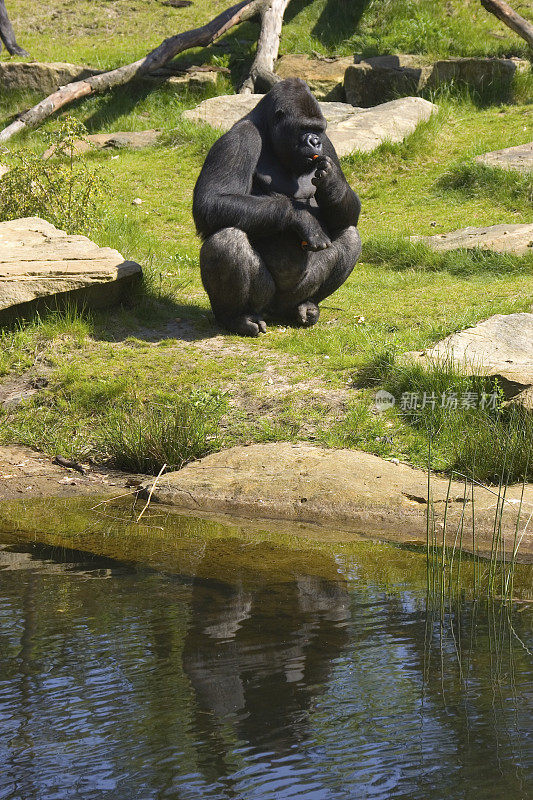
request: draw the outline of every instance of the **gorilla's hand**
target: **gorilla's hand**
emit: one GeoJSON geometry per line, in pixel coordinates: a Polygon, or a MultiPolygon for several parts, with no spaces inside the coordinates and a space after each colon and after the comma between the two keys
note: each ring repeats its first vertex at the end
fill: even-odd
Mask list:
{"type": "MultiPolygon", "coordinates": [[[[339,188],[345,182],[340,180],[341,177],[339,168],[329,156],[323,155],[315,158],[313,165],[315,168],[315,175],[312,179],[312,183],[316,186],[316,195],[318,200],[333,202],[339,199],[339,188]]],[[[343,193],[341,188],[341,194],[343,193]]]]}
{"type": "Polygon", "coordinates": [[[310,212],[304,209],[294,209],[293,228],[304,248],[313,251],[317,251],[325,249],[331,245],[331,240],[324,231],[319,222],[310,212]]]}

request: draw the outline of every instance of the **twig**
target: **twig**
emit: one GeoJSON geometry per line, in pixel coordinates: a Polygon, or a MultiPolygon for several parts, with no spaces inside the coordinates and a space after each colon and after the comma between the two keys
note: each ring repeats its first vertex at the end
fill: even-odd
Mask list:
{"type": "Polygon", "coordinates": [[[147,509],[150,503],[152,495],[155,489],[157,483],[162,474],[166,468],[168,464],[164,464],[159,473],[154,480],[149,493],[147,500],[136,521],[138,523],[147,509]]]}

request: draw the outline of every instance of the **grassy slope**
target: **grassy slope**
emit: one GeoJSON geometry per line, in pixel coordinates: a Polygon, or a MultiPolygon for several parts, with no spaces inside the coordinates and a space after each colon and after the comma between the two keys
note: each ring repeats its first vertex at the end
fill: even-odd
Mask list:
{"type": "MultiPolygon", "coordinates": [[[[436,271],[418,262],[400,268],[393,258],[378,266],[361,262],[348,282],[324,304],[321,324],[311,331],[274,328],[257,342],[219,336],[213,339],[208,306],[197,276],[198,245],[190,212],[191,191],[214,133],[182,123],[180,112],[198,100],[161,89],[151,94],[121,91],[81,103],[73,110],[92,132],[156,127],[169,131],[167,146],[145,151],[95,154],[91,160],[102,167],[112,189],[103,224],[96,224],[92,237],[149,266],[156,297],[131,311],[96,316],[90,324],[77,320],[34,325],[6,336],[0,359],[0,373],[23,372],[37,362],[51,365],[51,390],[29,410],[21,408],[7,417],[3,439],[16,438],[65,453],[104,452],[98,432],[113,407],[144,401],[170,403],[194,389],[209,387],[228,396],[223,436],[225,443],[290,437],[357,446],[424,464],[427,448],[425,433],[395,413],[377,420],[369,411],[371,391],[351,388],[359,373],[387,353],[422,348],[444,335],[496,313],[529,309],[532,297],[531,259],[511,271],[505,263],[468,265],[462,262],[436,271]],[[182,323],[174,320],[193,320],[201,338],[194,342],[182,341],[182,323]],[[144,200],[140,207],[130,205],[135,196],[144,200]]],[[[531,140],[531,107],[526,105],[478,107],[469,100],[440,98],[440,114],[404,144],[345,161],[346,174],[363,199],[362,240],[384,240],[392,234],[429,234],[464,226],[514,222],[533,218],[525,192],[513,193],[507,186],[486,190],[477,179],[458,181],[457,189],[444,188],[439,180],[478,153],[531,140]]],[[[338,31],[352,28],[336,23],[325,3],[318,0],[306,7],[295,1],[283,36],[283,49],[331,52],[425,50],[441,55],[476,53],[523,54],[522,42],[474,3],[456,2],[445,4],[397,2],[370,3],[351,41],[342,41],[338,31]]],[[[32,2],[21,0],[13,17],[20,40],[38,59],[83,61],[105,67],[134,59],[171,32],[196,25],[226,5],[197,0],[191,8],[175,10],[149,0],[86,3],[54,0],[40,14],[37,32],[32,2]]],[[[242,72],[255,28],[244,26],[227,38],[233,49],[212,48],[206,57],[242,72]]],[[[448,435],[436,449],[439,467],[457,463],[456,441],[448,435]]],[[[24,139],[24,146],[42,150],[54,120],[24,139]]],[[[26,105],[28,98],[5,98],[0,101],[1,119],[26,105]]]]}
{"type": "MultiPolygon", "coordinates": [[[[426,0],[293,0],[286,15],[280,52],[309,52],[313,50],[329,54],[408,52],[428,52],[435,55],[526,55],[526,43],[480,7],[479,0],[450,0],[446,2],[426,0]]],[[[228,0],[197,0],[188,8],[174,9],[154,0],[51,0],[36,5],[34,0],[7,0],[6,4],[20,39],[35,59],[82,62],[105,68],[134,60],[168,36],[202,24],[229,5],[228,0]]],[[[251,24],[230,35],[241,55],[255,43],[256,26],[251,24]]],[[[515,3],[516,11],[533,20],[533,11],[527,2],[515,3]]],[[[214,48],[209,56],[225,59],[224,48],[214,48]]]]}

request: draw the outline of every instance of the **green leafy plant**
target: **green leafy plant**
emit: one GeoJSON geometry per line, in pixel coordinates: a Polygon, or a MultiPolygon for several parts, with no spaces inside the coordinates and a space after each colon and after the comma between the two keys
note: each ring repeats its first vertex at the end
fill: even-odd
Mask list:
{"type": "Polygon", "coordinates": [[[0,182],[0,221],[37,215],[69,233],[88,233],[94,226],[94,220],[97,215],[97,202],[103,191],[103,179],[83,158],[77,157],[77,142],[87,140],[85,126],[73,117],[67,116],[49,138],[50,146],[44,157],[36,152],[22,149],[10,156],[13,166],[0,182]]]}

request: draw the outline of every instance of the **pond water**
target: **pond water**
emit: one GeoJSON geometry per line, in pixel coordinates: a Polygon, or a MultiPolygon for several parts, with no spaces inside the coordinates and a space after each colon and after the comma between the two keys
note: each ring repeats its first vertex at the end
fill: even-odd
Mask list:
{"type": "MultiPolygon", "coordinates": [[[[278,531],[242,529],[202,520],[149,517],[141,531],[108,515],[88,522],[88,505],[73,508],[59,516],[57,508],[31,507],[0,515],[0,799],[5,800],[163,800],[270,800],[427,799],[525,800],[533,795],[532,692],[533,615],[527,602],[512,608],[456,600],[441,613],[426,599],[424,554],[366,541],[318,541],[299,532],[285,537],[278,531]]],[[[517,591],[530,592],[531,568],[524,569],[517,591]]]]}

